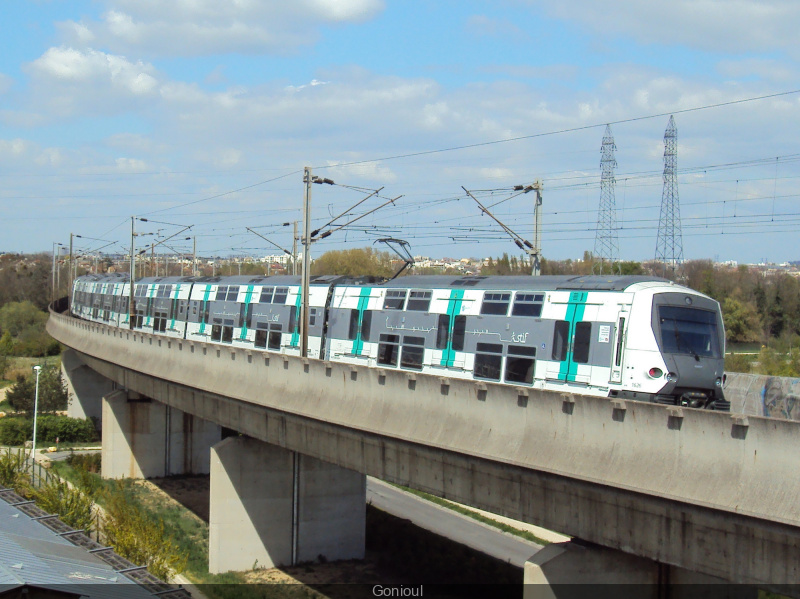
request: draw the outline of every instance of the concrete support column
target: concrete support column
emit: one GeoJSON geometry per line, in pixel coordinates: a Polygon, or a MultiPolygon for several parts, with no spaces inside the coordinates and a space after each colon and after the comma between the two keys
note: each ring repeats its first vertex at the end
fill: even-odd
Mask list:
{"type": "Polygon", "coordinates": [[[219,425],[203,420],[161,403],[144,398],[135,393],[118,389],[102,398],[102,473],[105,478],[148,478],[182,474],[209,474],[209,448],[221,439],[221,429],[219,425]]]}
{"type": "Polygon", "coordinates": [[[364,555],[366,499],[366,479],[365,475],[247,437],[230,437],[211,449],[211,479],[209,543],[209,569],[211,573],[248,570],[254,566],[271,567],[316,560],[322,555],[326,560],[362,559],[364,555]]]}
{"type": "Polygon", "coordinates": [[[67,416],[74,418],[96,418],[99,424],[102,414],[102,398],[113,391],[114,383],[85,365],[74,350],[68,349],[62,353],[61,369],[63,378],[67,388],[68,398],[67,416]]]}
{"type": "Polygon", "coordinates": [[[524,599],[576,599],[580,597],[607,597],[617,599],[678,599],[683,598],[756,599],[758,593],[754,587],[733,584],[718,578],[698,573],[605,547],[573,541],[549,544],[527,561],[524,568],[524,599]]]}

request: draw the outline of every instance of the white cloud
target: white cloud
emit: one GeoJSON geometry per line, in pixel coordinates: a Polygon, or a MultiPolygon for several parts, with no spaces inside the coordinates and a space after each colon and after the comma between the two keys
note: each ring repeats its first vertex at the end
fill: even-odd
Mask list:
{"type": "Polygon", "coordinates": [[[539,6],[554,17],[577,22],[603,36],[622,34],[642,43],[678,44],[710,51],[723,51],[735,53],[781,49],[793,53],[797,52],[796,36],[800,21],[800,4],[793,0],[675,0],[671,2],[643,2],[639,0],[617,0],[613,6],[593,0],[572,0],[565,2],[552,2],[541,0],[526,0],[531,4],[539,6]]]}
{"type": "Polygon", "coordinates": [[[528,37],[517,25],[505,19],[498,19],[482,15],[473,15],[467,20],[466,27],[467,32],[477,37],[497,37],[506,38],[513,37],[523,39],[528,37]]]}
{"type": "Polygon", "coordinates": [[[297,0],[290,2],[279,0],[237,0],[229,2],[214,0],[179,0],[168,2],[157,0],[107,0],[108,9],[98,21],[86,20],[61,22],[59,27],[72,45],[107,48],[118,53],[135,52],[139,55],[168,55],[191,56],[234,52],[286,54],[315,41],[318,27],[323,24],[359,23],[372,18],[384,9],[384,0],[297,0]]]}
{"type": "Polygon", "coordinates": [[[146,95],[152,93],[157,88],[157,79],[150,73],[154,73],[154,68],[139,61],[135,63],[128,61],[125,57],[108,54],[94,50],[78,50],[66,47],[49,48],[41,57],[30,63],[30,71],[37,77],[69,83],[85,84],[100,83],[137,95],[146,95]]]}
{"type": "Polygon", "coordinates": [[[143,160],[125,157],[120,157],[115,160],[116,168],[121,172],[143,172],[147,170],[147,165],[143,160]]]}

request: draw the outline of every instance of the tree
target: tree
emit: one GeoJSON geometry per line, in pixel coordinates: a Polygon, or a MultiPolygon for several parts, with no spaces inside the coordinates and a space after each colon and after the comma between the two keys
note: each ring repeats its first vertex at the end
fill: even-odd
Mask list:
{"type": "Polygon", "coordinates": [[[29,301],[22,302],[9,302],[0,309],[0,353],[7,355],[41,356],[58,354],[61,350],[59,345],[45,330],[48,315],[29,301]]]}
{"type": "Polygon", "coordinates": [[[723,318],[726,330],[726,337],[729,341],[736,342],[753,342],[758,340],[760,336],[761,326],[759,317],[755,306],[748,302],[742,302],[733,298],[726,298],[722,305],[723,318]]]}
{"type": "MultiPolygon", "coordinates": [[[[67,390],[62,378],[60,369],[51,367],[42,369],[39,378],[39,412],[54,412],[58,410],[66,409],[68,398],[67,390]]],[[[18,376],[17,380],[8,390],[5,397],[15,410],[29,413],[33,412],[35,400],[35,390],[36,378],[34,373],[27,376],[18,376]]]]}
{"type": "Polygon", "coordinates": [[[379,252],[372,248],[358,248],[346,250],[334,250],[325,253],[312,264],[311,273],[318,275],[369,276],[387,277],[394,274],[392,264],[392,255],[387,252],[379,252]]]}

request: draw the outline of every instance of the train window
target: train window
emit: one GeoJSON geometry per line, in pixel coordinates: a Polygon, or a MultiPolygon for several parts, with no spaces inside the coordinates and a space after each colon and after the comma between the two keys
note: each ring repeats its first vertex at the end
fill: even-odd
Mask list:
{"type": "Polygon", "coordinates": [[[519,383],[532,384],[534,368],[535,347],[515,346],[509,346],[507,352],[505,375],[505,381],[519,383]]]}
{"type": "Polygon", "coordinates": [[[505,293],[485,292],[483,302],[480,310],[481,315],[506,315],[508,311],[508,307],[510,300],[510,293],[505,293]]]}
{"type": "Polygon", "coordinates": [[[466,316],[456,316],[454,320],[454,324],[452,342],[452,349],[458,351],[463,351],[464,349],[465,334],[466,320],[466,316]]]}
{"type": "Polygon", "coordinates": [[[317,308],[310,308],[309,311],[309,326],[315,326],[316,322],[317,314],[317,308]]]}
{"type": "Polygon", "coordinates": [[[541,316],[542,309],[544,298],[544,294],[523,293],[518,292],[515,296],[514,304],[512,310],[512,316],[526,316],[537,317],[541,316]]]}
{"type": "Polygon", "coordinates": [[[449,336],[450,316],[446,314],[440,314],[438,318],[436,345],[436,349],[446,349],[449,341],[449,336]]]}
{"type": "Polygon", "coordinates": [[[223,301],[226,299],[227,291],[227,287],[223,286],[219,286],[217,290],[217,292],[215,298],[218,301],[223,301]]]}
{"type": "Polygon", "coordinates": [[[720,357],[721,353],[715,313],[707,310],[678,306],[665,306],[658,306],[659,321],[661,332],[663,350],[668,353],[686,353],[698,356],[720,357]]]}
{"type": "Polygon", "coordinates": [[[348,333],[348,340],[355,340],[357,336],[358,332],[358,328],[359,310],[355,309],[350,309],[350,317],[348,333]]]}
{"type": "Polygon", "coordinates": [[[371,328],[372,312],[367,310],[363,314],[362,319],[361,332],[361,336],[364,341],[369,341],[370,338],[371,328]]]}
{"type": "Polygon", "coordinates": [[[432,293],[431,291],[411,290],[406,309],[412,311],[428,311],[430,304],[432,293]]]}
{"type": "Polygon", "coordinates": [[[424,337],[414,336],[404,336],[401,357],[401,367],[421,370],[424,356],[424,347],[425,341],[424,337]]]}
{"type": "Polygon", "coordinates": [[[250,328],[252,325],[252,304],[240,304],[240,323],[244,322],[243,326],[250,328]]]}
{"type": "Polygon", "coordinates": [[[377,360],[378,364],[385,365],[396,366],[398,362],[399,339],[399,335],[381,334],[379,343],[377,360]]]}
{"type": "Polygon", "coordinates": [[[615,365],[620,366],[621,362],[622,348],[624,329],[625,322],[625,318],[620,318],[619,323],[619,327],[617,333],[617,344],[615,358],[615,365]]]}
{"type": "Polygon", "coordinates": [[[477,345],[473,370],[474,377],[492,380],[499,380],[502,366],[502,344],[478,343],[477,345]]]}
{"type": "Polygon", "coordinates": [[[383,310],[403,310],[405,305],[407,290],[387,290],[383,306],[383,310]]]}
{"type": "Polygon", "coordinates": [[[568,338],[569,332],[569,322],[561,320],[555,321],[552,349],[552,360],[562,361],[566,360],[567,353],[569,342],[568,338]]]}
{"type": "Polygon", "coordinates": [[[281,324],[273,323],[270,327],[268,348],[274,350],[280,350],[281,344],[282,333],[282,329],[281,324]]]}
{"type": "Polygon", "coordinates": [[[229,286],[227,294],[227,298],[226,296],[227,301],[236,301],[238,297],[239,290],[239,286],[229,286]]]}
{"type": "Polygon", "coordinates": [[[233,326],[222,326],[222,332],[221,341],[224,343],[231,343],[233,334],[233,326]]]}
{"type": "Polygon", "coordinates": [[[255,347],[260,348],[266,348],[267,340],[267,330],[256,330],[255,335],[255,339],[254,343],[255,347]]]}
{"type": "Polygon", "coordinates": [[[578,322],[575,326],[575,334],[573,352],[573,361],[577,363],[588,363],[591,338],[592,322],[578,322]]]}
{"type": "MultiPolygon", "coordinates": [[[[222,328],[221,324],[213,324],[211,332],[211,341],[220,341],[221,338],[222,328]]],[[[221,319],[214,319],[215,323],[221,323],[221,319]]]]}
{"type": "Polygon", "coordinates": [[[274,288],[272,287],[266,287],[262,289],[259,301],[259,303],[272,303],[274,288]]]}
{"type": "Polygon", "coordinates": [[[289,316],[288,331],[294,331],[298,328],[297,321],[297,315],[298,309],[296,306],[292,306],[289,312],[289,316]]]}
{"type": "Polygon", "coordinates": [[[288,294],[288,287],[279,287],[275,289],[275,294],[273,299],[273,303],[282,305],[286,303],[286,301],[288,294]]]}

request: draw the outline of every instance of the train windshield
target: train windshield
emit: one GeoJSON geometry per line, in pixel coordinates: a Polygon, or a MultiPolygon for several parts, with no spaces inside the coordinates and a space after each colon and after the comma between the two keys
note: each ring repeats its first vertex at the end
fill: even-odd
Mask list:
{"type": "Polygon", "coordinates": [[[697,356],[721,358],[716,312],[695,308],[663,305],[658,307],[659,319],[664,353],[683,353],[697,356]]]}

